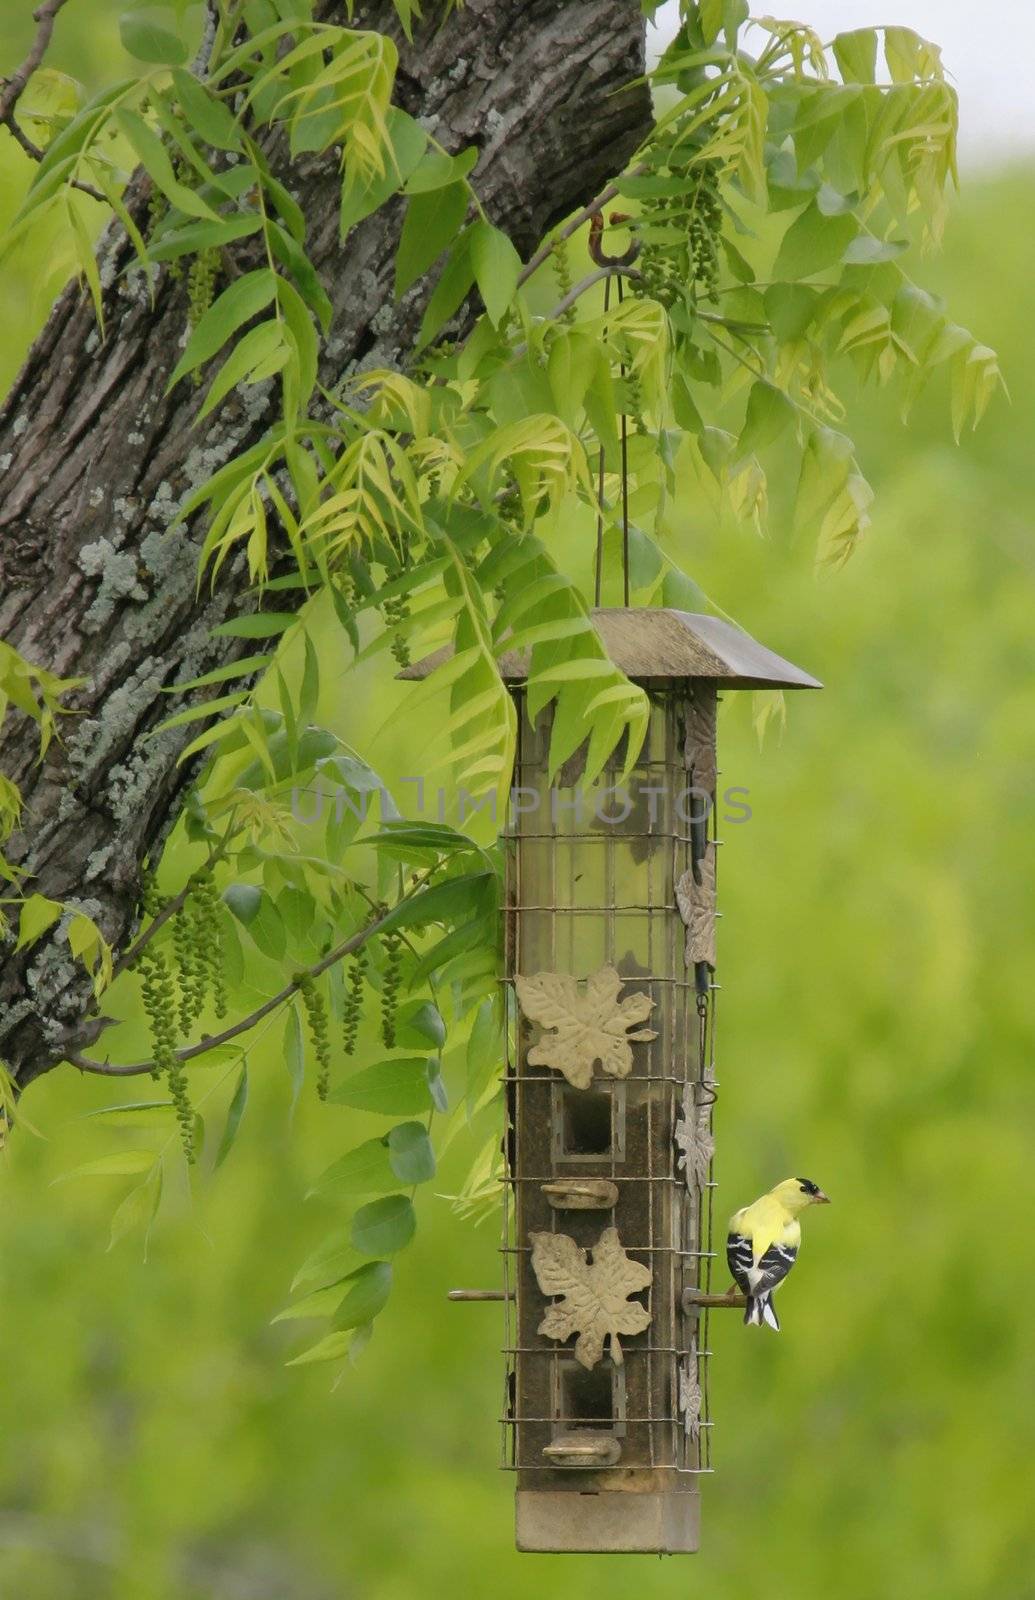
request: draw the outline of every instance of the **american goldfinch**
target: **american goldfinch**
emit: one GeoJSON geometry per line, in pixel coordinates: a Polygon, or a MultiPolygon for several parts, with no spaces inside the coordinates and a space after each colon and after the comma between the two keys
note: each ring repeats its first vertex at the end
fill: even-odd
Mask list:
{"type": "Polygon", "coordinates": [[[789,1178],[748,1206],[737,1211],[730,1220],[727,1242],[727,1260],[732,1276],[747,1298],[744,1323],[754,1325],[767,1324],[778,1332],[780,1324],[772,1303],[772,1294],[787,1275],[796,1260],[801,1237],[799,1214],[809,1205],[829,1203],[828,1197],[809,1179],[789,1178]]]}

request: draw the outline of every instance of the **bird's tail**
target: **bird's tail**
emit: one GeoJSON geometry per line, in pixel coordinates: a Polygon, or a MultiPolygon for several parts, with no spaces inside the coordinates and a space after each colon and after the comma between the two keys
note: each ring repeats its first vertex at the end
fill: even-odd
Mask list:
{"type": "Polygon", "coordinates": [[[747,1297],[744,1321],[746,1325],[767,1325],[775,1331],[780,1331],[780,1323],[772,1302],[772,1292],[768,1291],[760,1295],[747,1297]]]}

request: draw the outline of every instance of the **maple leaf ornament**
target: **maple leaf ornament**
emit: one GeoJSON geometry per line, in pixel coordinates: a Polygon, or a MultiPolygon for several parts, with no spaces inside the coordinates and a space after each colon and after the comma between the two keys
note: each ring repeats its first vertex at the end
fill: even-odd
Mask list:
{"type": "Polygon", "coordinates": [[[528,1064],[556,1068],[574,1088],[585,1089],[591,1084],[595,1062],[599,1061],[605,1074],[619,1079],[629,1076],[633,1063],[631,1043],[655,1039],[656,1031],[636,1026],[648,1019],[655,1002],[643,992],[630,994],[618,1001],[624,980],[609,964],[587,978],[582,991],[577,979],[569,975],[543,972],[515,979],[518,1001],[525,1016],[550,1031],[528,1052],[528,1064]]]}
{"type": "Polygon", "coordinates": [[[651,1286],[651,1269],[629,1258],[621,1244],[616,1227],[605,1228],[590,1254],[567,1235],[543,1232],[531,1232],[532,1264],[542,1294],[564,1297],[549,1307],[537,1331],[560,1342],[578,1333],[573,1355],[589,1371],[602,1356],[605,1340],[609,1338],[611,1358],[616,1366],[624,1362],[619,1336],[643,1332],[651,1322],[651,1313],[641,1304],[630,1302],[629,1296],[651,1286]]]}
{"type": "Polygon", "coordinates": [[[709,1069],[700,1083],[689,1082],[684,1086],[679,1117],[674,1130],[674,1141],[680,1152],[677,1163],[678,1167],[684,1174],[688,1190],[698,1189],[703,1191],[707,1184],[715,1148],[712,1126],[712,1107],[716,1098],[713,1075],[709,1069]]]}

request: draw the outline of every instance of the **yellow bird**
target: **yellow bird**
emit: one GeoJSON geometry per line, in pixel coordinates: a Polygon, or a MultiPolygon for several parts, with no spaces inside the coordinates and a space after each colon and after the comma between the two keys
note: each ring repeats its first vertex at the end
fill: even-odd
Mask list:
{"type": "Polygon", "coordinates": [[[801,1238],[799,1215],[809,1205],[830,1203],[828,1197],[811,1179],[789,1178],[748,1206],[737,1211],[730,1220],[727,1242],[727,1260],[732,1276],[747,1298],[744,1322],[751,1325],[767,1324],[778,1332],[780,1324],[772,1303],[773,1292],[785,1278],[796,1260],[801,1238]]]}

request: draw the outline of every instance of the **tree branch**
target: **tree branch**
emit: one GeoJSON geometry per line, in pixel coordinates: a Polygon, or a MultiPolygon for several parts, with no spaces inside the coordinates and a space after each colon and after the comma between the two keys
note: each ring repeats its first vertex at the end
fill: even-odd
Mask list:
{"type": "Polygon", "coordinates": [[[15,107],[31,76],[40,66],[49,46],[57,14],[68,0],[45,0],[34,12],[33,16],[38,25],[36,34],[28,55],[5,85],[0,96],[0,123],[10,124],[15,107]]]}
{"type": "MultiPolygon", "coordinates": [[[[5,853],[51,900],[85,899],[110,946],[122,953],[135,936],[142,860],[158,858],[202,760],[179,761],[196,728],[156,730],[166,715],[163,690],[246,655],[248,644],[217,626],[258,606],[243,555],[227,561],[213,590],[195,585],[202,529],[176,523],[179,506],[216,468],[253,446],[269,427],[276,401],[275,384],[229,395],[219,409],[198,424],[199,392],[185,383],[165,392],[186,325],[186,287],[161,270],[150,291],[127,267],[134,258],[130,243],[112,226],[103,244],[106,341],[97,340],[92,310],[77,284],[66,289],[0,410],[0,634],[29,659],[83,683],[74,695],[75,721],[41,761],[29,719],[9,717],[0,729],[0,768],[23,792],[22,824],[5,853]]],[[[630,159],[650,130],[651,100],[644,82],[644,21],[636,0],[474,0],[408,45],[382,0],[356,0],[356,25],[391,29],[401,48],[396,100],[452,152],[475,145],[481,153],[473,180],[486,213],[525,258],[630,159]]],[[[331,391],[353,367],[399,367],[411,352],[434,284],[426,277],[399,300],[394,293],[395,256],[405,202],[395,199],[352,229],[343,259],[338,223],[341,180],[335,160],[303,156],[291,162],[282,140],[271,135],[266,153],[274,171],[293,188],[308,220],[307,253],[334,307],[332,332],[321,353],[320,382],[331,391]]],[[[22,951],[7,950],[0,968],[0,1052],[21,1088],[63,1059],[94,1005],[92,983],[56,930],[22,951]]],[[[143,226],[150,185],[139,175],[128,186],[124,204],[143,226]]],[[[340,16],[338,0],[317,0],[316,17],[340,16]]],[[[473,298],[457,318],[460,339],[474,316],[473,298]]],[[[277,600],[287,610],[302,602],[303,592],[286,591],[277,600]]],[[[13,106],[19,89],[11,84],[4,97],[13,106]]]]}
{"type": "MultiPolygon", "coordinates": [[[[619,181],[612,181],[607,186],[560,229],[538,248],[518,276],[518,286],[523,285],[551,255],[557,242],[568,239],[595,215],[599,214],[603,207],[619,193],[619,181]]],[[[642,163],[631,169],[629,176],[641,176],[647,171],[647,165],[642,163]]]]}
{"type": "MultiPolygon", "coordinates": [[[[27,155],[37,163],[43,159],[44,151],[30,139],[18,123],[15,114],[16,107],[33,73],[41,66],[52,36],[56,16],[68,0],[47,0],[32,13],[38,25],[29,54],[11,77],[4,82],[0,98],[0,126],[6,126],[16,141],[27,155]]],[[[73,179],[69,185],[101,203],[106,203],[106,197],[92,185],[73,179]]]]}
{"type": "MultiPolygon", "coordinates": [[[[298,992],[304,979],[317,977],[360,947],[383,928],[397,908],[393,908],[352,935],[319,961],[306,968],[299,970],[289,984],[258,1008],[218,1034],[205,1037],[202,1041],[175,1051],[176,1058],[181,1061],[189,1061],[233,1040],[241,1034],[250,1030],[298,992]]],[[[65,1059],[83,1072],[110,1077],[131,1077],[152,1073],[154,1066],[152,1061],[124,1064],[96,1061],[76,1053],[69,1053],[65,1059]]]]}

